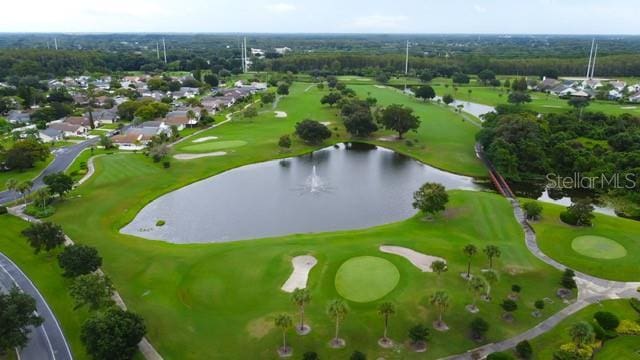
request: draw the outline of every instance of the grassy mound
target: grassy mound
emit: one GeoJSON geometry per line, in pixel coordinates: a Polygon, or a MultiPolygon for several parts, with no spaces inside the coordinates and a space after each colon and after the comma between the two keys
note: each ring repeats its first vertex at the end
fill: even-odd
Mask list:
{"type": "Polygon", "coordinates": [[[361,256],[352,258],[343,263],[338,270],[335,279],[336,290],[340,295],[349,300],[356,302],[370,302],[381,298],[391,292],[399,282],[400,276],[398,269],[392,263],[385,259],[371,256],[361,256]]]}
{"type": "Polygon", "coordinates": [[[616,259],[624,257],[627,255],[627,250],[622,245],[611,239],[602,236],[588,235],[576,237],[572,242],[572,249],[580,254],[590,257],[600,259],[616,259]]]}

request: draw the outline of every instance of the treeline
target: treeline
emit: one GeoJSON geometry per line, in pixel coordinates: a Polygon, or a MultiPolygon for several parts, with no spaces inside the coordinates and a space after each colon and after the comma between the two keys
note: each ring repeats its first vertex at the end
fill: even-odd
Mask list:
{"type": "MultiPolygon", "coordinates": [[[[447,76],[456,72],[462,72],[476,74],[485,69],[490,69],[497,74],[508,75],[541,75],[553,69],[559,74],[566,76],[583,76],[586,71],[587,61],[582,58],[514,58],[510,59],[471,55],[450,58],[419,56],[412,56],[409,60],[411,70],[418,71],[429,69],[439,74],[447,76]]],[[[389,54],[381,55],[358,53],[315,53],[288,56],[270,60],[261,66],[266,69],[270,68],[277,71],[293,71],[308,72],[319,71],[333,74],[358,75],[368,75],[372,72],[381,71],[397,73],[403,72],[405,67],[405,57],[401,54],[389,54]]],[[[596,76],[640,76],[640,57],[635,55],[613,55],[599,57],[596,72],[596,76]]]]}

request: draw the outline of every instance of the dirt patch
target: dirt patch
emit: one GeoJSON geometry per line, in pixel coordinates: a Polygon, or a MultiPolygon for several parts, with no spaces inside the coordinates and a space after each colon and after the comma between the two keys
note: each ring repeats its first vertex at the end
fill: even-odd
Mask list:
{"type": "Polygon", "coordinates": [[[274,327],[272,316],[265,316],[253,320],[248,323],[246,327],[247,333],[248,331],[249,336],[255,339],[260,339],[267,335],[274,327]]]}
{"type": "Polygon", "coordinates": [[[189,160],[201,158],[206,157],[212,157],[223,156],[227,154],[225,151],[219,151],[215,152],[199,154],[178,154],[174,155],[174,158],[178,160],[189,160]]]}

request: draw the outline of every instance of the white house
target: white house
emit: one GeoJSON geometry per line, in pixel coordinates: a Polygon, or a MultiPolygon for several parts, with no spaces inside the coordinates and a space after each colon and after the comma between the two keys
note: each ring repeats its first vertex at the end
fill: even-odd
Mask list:
{"type": "Polygon", "coordinates": [[[56,129],[50,128],[46,128],[48,129],[40,130],[39,133],[39,137],[42,141],[46,143],[50,142],[59,141],[64,139],[64,133],[61,131],[56,129]]]}
{"type": "Polygon", "coordinates": [[[640,91],[633,95],[629,96],[629,101],[632,102],[636,103],[640,103],[640,91]]]}

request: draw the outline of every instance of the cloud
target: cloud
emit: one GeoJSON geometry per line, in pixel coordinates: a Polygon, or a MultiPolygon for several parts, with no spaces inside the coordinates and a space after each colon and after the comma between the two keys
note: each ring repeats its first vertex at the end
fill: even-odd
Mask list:
{"type": "Polygon", "coordinates": [[[357,17],[347,26],[360,29],[397,29],[406,27],[406,22],[410,19],[406,16],[402,15],[371,15],[369,16],[357,17]]]}
{"type": "Polygon", "coordinates": [[[487,9],[486,8],[481,6],[477,4],[475,4],[474,7],[475,11],[479,13],[486,13],[487,11],[487,9]]]}
{"type": "Polygon", "coordinates": [[[275,13],[287,13],[296,10],[296,8],[293,4],[280,2],[282,3],[279,3],[269,4],[265,6],[268,11],[275,13]]]}

